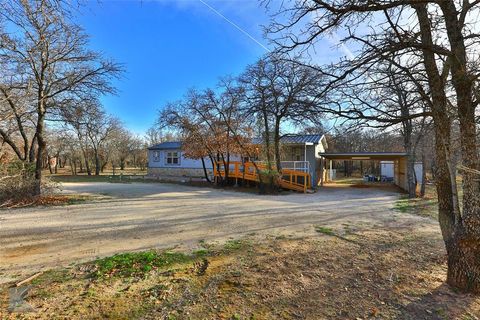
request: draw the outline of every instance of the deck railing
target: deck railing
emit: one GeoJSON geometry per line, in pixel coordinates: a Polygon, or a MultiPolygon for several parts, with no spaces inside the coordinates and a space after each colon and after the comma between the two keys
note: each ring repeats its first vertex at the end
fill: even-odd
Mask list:
{"type": "Polygon", "coordinates": [[[306,161],[281,161],[281,165],[282,169],[289,169],[297,171],[304,171],[302,172],[310,173],[310,162],[306,161]]]}
{"type": "MultiPolygon", "coordinates": [[[[280,174],[279,183],[281,187],[288,189],[304,192],[311,187],[311,182],[308,165],[300,166],[293,164],[293,168],[282,168],[280,174]]],[[[257,182],[260,181],[259,175],[257,169],[261,171],[267,169],[266,163],[259,163],[247,162],[243,163],[239,161],[232,161],[227,164],[228,168],[228,177],[232,178],[248,180],[257,182]]],[[[220,162],[215,164],[214,169],[214,177],[225,177],[225,168],[224,163],[220,162]]]]}

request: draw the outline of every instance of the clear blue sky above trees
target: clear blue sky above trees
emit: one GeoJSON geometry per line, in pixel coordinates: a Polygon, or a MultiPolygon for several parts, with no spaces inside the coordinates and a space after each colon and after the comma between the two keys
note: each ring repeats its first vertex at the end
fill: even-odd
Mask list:
{"type": "MultiPolygon", "coordinates": [[[[94,49],[102,51],[108,56],[125,65],[126,72],[123,79],[115,82],[120,94],[103,98],[103,102],[108,111],[116,115],[134,132],[142,133],[151,126],[158,110],[167,102],[180,98],[189,87],[203,88],[214,86],[220,76],[240,74],[247,65],[254,62],[267,51],[198,0],[120,1],[105,1],[89,1],[81,11],[79,22],[91,37],[91,45],[94,49]]],[[[262,38],[262,25],[268,24],[268,15],[257,0],[207,1],[210,5],[266,46],[269,42],[262,38]]]]}

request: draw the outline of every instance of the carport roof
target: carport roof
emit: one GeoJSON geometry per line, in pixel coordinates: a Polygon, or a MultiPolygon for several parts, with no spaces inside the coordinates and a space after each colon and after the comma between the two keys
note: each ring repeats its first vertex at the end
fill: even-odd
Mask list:
{"type": "MultiPolygon", "coordinates": [[[[302,144],[309,143],[318,144],[324,135],[322,134],[289,134],[285,135],[280,138],[280,142],[284,144],[302,144]]],[[[263,137],[255,137],[251,140],[253,144],[261,144],[265,141],[263,137]]]]}
{"type": "Polygon", "coordinates": [[[403,152],[353,152],[349,153],[319,153],[319,156],[332,160],[394,160],[407,157],[407,153],[403,152]]]}

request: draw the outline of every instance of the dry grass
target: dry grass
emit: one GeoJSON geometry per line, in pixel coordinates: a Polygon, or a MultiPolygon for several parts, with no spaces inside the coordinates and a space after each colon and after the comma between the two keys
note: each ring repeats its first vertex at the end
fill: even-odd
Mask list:
{"type": "Polygon", "coordinates": [[[179,259],[176,264],[171,264],[134,276],[95,277],[98,262],[49,272],[34,280],[27,302],[37,310],[36,314],[24,315],[6,313],[7,295],[4,289],[0,301],[0,319],[226,319],[451,319],[474,320],[480,315],[480,298],[455,292],[444,285],[446,270],[444,249],[439,235],[407,229],[390,230],[372,230],[354,234],[347,233],[338,238],[335,230],[329,230],[328,234],[320,233],[315,237],[298,239],[281,237],[264,239],[233,240],[223,244],[200,244],[204,248],[191,254],[188,259],[179,259]]]}
{"type": "Polygon", "coordinates": [[[46,195],[26,197],[17,199],[4,203],[0,208],[5,208],[9,209],[39,206],[59,206],[77,204],[102,198],[86,195],[69,195],[49,194],[46,195]]]}
{"type": "MultiPolygon", "coordinates": [[[[123,170],[116,168],[115,173],[115,175],[121,175],[119,174],[128,175],[144,175],[148,172],[146,170],[142,170],[139,168],[128,167],[123,170]]],[[[50,174],[49,170],[44,170],[43,173],[46,176],[52,177],[59,176],[73,176],[71,170],[69,166],[65,166],[64,168],[58,168],[56,174],[50,174]]],[[[112,176],[114,171],[110,168],[107,169],[100,173],[100,176],[112,176]]],[[[80,172],[76,174],[78,175],[76,176],[88,176],[86,172],[80,172]]],[[[91,169],[93,170],[92,174],[94,174],[94,168],[91,169]]]]}

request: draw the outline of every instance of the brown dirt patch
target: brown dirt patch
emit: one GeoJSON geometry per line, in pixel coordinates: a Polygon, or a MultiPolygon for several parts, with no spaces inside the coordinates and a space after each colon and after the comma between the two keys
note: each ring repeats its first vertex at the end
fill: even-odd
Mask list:
{"type": "Polygon", "coordinates": [[[30,207],[41,206],[54,206],[74,204],[94,199],[93,197],[84,195],[60,195],[54,194],[52,195],[46,195],[27,197],[16,199],[10,200],[0,205],[0,208],[7,208],[11,209],[16,208],[30,207]]]}
{"type": "Polygon", "coordinates": [[[43,251],[45,251],[45,245],[41,244],[38,244],[34,245],[29,245],[18,247],[5,249],[4,254],[6,258],[15,258],[23,256],[29,254],[37,254],[43,251]]]}
{"type": "Polygon", "coordinates": [[[34,281],[27,302],[37,310],[36,314],[26,315],[9,314],[5,311],[8,296],[3,289],[0,299],[0,319],[104,319],[108,318],[125,319],[328,319],[480,319],[480,298],[455,292],[444,284],[446,272],[445,256],[441,238],[409,229],[391,230],[375,230],[344,234],[342,238],[320,234],[315,237],[296,239],[282,237],[262,239],[253,239],[207,247],[209,252],[206,258],[209,262],[206,271],[199,274],[195,262],[149,273],[142,278],[117,278],[105,280],[91,278],[88,267],[84,265],[65,270],[48,272],[34,281]]]}

